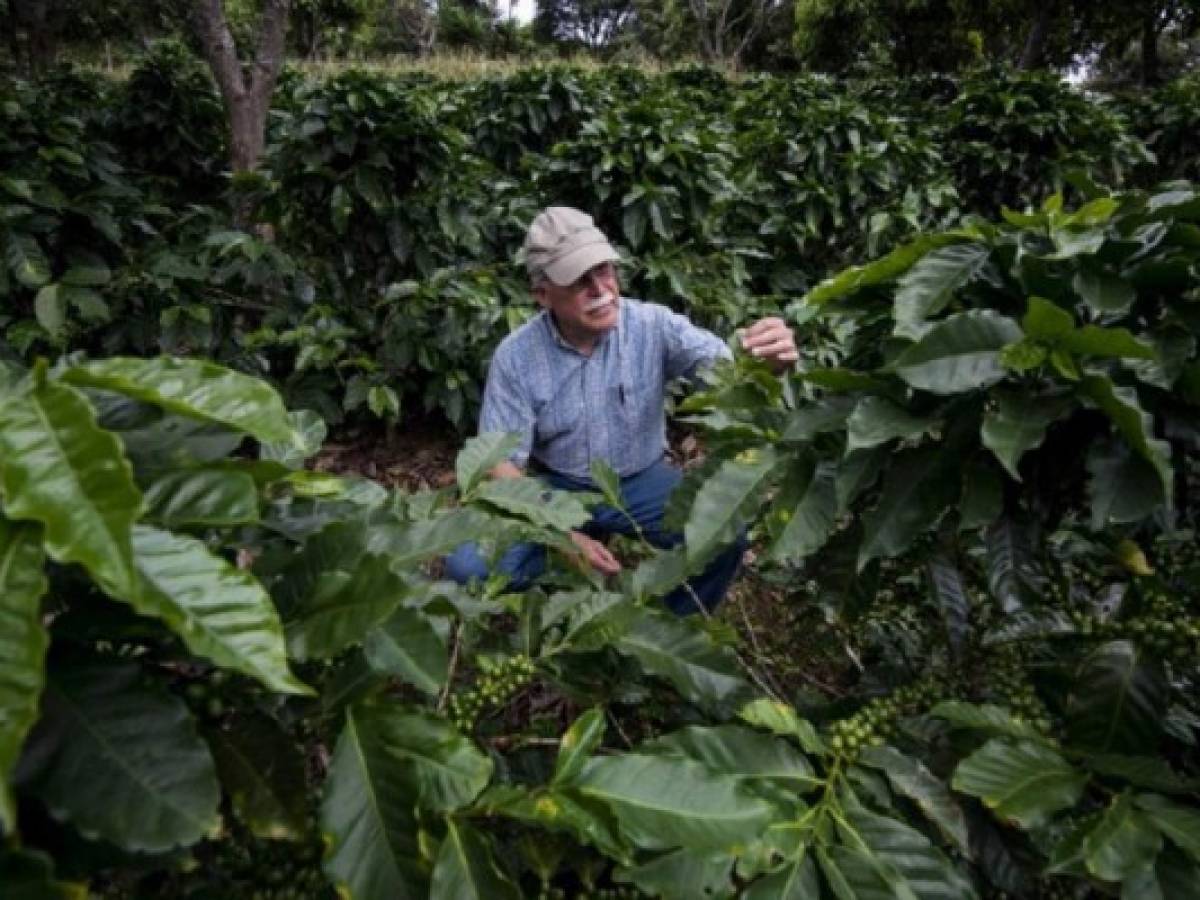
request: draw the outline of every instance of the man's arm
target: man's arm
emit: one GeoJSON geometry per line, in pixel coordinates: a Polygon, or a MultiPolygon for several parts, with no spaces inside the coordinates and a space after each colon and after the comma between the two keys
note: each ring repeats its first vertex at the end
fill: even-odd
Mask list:
{"type": "MultiPolygon", "coordinates": [[[[582,555],[587,564],[603,574],[610,575],[618,573],[622,568],[620,563],[604,544],[578,531],[572,530],[569,536],[582,555]]],[[[508,479],[522,477],[525,471],[509,460],[505,460],[490,469],[490,477],[497,479],[508,479]]]]}
{"type": "Polygon", "coordinates": [[[798,353],[793,332],[783,319],[776,317],[766,317],[756,322],[744,331],[742,338],[742,346],[748,353],[767,362],[779,373],[785,371],[798,360],[798,353]]]}

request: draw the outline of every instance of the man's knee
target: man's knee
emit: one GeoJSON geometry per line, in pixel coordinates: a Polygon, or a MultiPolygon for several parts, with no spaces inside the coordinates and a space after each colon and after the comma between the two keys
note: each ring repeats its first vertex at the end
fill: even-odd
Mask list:
{"type": "Polygon", "coordinates": [[[445,558],[445,576],[459,584],[466,584],[474,580],[479,581],[486,580],[489,574],[489,569],[478,548],[474,543],[467,543],[460,546],[445,558]]]}

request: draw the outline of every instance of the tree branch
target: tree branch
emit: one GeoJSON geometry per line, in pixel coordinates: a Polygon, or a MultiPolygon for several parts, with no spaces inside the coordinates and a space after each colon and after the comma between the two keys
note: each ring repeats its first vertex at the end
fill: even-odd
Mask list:
{"type": "Polygon", "coordinates": [[[219,88],[227,104],[237,103],[246,93],[246,86],[243,78],[235,44],[225,17],[222,0],[195,0],[194,19],[199,40],[219,88]]]}

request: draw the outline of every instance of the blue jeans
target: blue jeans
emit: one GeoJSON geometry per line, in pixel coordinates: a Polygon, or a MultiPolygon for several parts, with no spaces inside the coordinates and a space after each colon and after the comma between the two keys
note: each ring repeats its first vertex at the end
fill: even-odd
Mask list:
{"type": "MultiPolygon", "coordinates": [[[[662,530],[662,521],[667,500],[682,478],[681,472],[663,459],[640,472],[620,480],[622,502],[650,544],[661,549],[669,549],[683,542],[683,535],[662,530]]],[[[705,570],[664,597],[664,602],[675,614],[686,615],[697,611],[692,594],[710,611],[720,603],[737,572],[746,544],[743,534],[738,540],[714,559],[705,570]]],[[[546,548],[536,543],[517,543],[508,548],[497,563],[496,570],[509,576],[511,589],[524,590],[546,569],[546,548]]],[[[446,575],[460,584],[487,578],[491,571],[475,543],[467,543],[460,546],[446,558],[446,575]]],[[[602,538],[611,534],[635,535],[635,531],[623,513],[607,505],[594,507],[592,520],[580,530],[594,538],[602,538]]],[[[551,488],[567,491],[595,491],[591,482],[551,472],[539,475],[551,488]]]]}

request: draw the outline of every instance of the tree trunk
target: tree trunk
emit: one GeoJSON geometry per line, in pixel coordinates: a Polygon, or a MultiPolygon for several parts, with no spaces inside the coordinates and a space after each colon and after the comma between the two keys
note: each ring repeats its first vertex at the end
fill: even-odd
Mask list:
{"type": "Polygon", "coordinates": [[[1038,67],[1042,64],[1045,53],[1045,49],[1056,4],[1053,0],[1042,0],[1037,7],[1036,15],[1023,49],[1018,65],[1021,70],[1030,70],[1038,67]]]}
{"type": "Polygon", "coordinates": [[[1158,85],[1161,79],[1160,70],[1160,60],[1158,50],[1158,41],[1160,33],[1160,26],[1158,12],[1155,8],[1148,8],[1143,16],[1141,42],[1141,82],[1143,86],[1150,87],[1158,85]]]}
{"type": "Polygon", "coordinates": [[[199,39],[222,96],[229,120],[231,140],[231,165],[234,173],[248,172],[256,168],[264,147],[266,118],[275,84],[284,60],[286,30],[290,0],[265,0],[253,61],[244,66],[240,60],[223,11],[222,0],[195,0],[195,21],[199,39]]]}
{"type": "Polygon", "coordinates": [[[34,75],[45,71],[53,66],[56,60],[57,41],[52,33],[48,15],[51,0],[9,0],[13,21],[10,25],[12,33],[10,37],[19,69],[23,68],[27,74],[34,75]],[[17,32],[23,30],[25,37],[23,48],[24,66],[18,49],[22,46],[17,32]]]}

